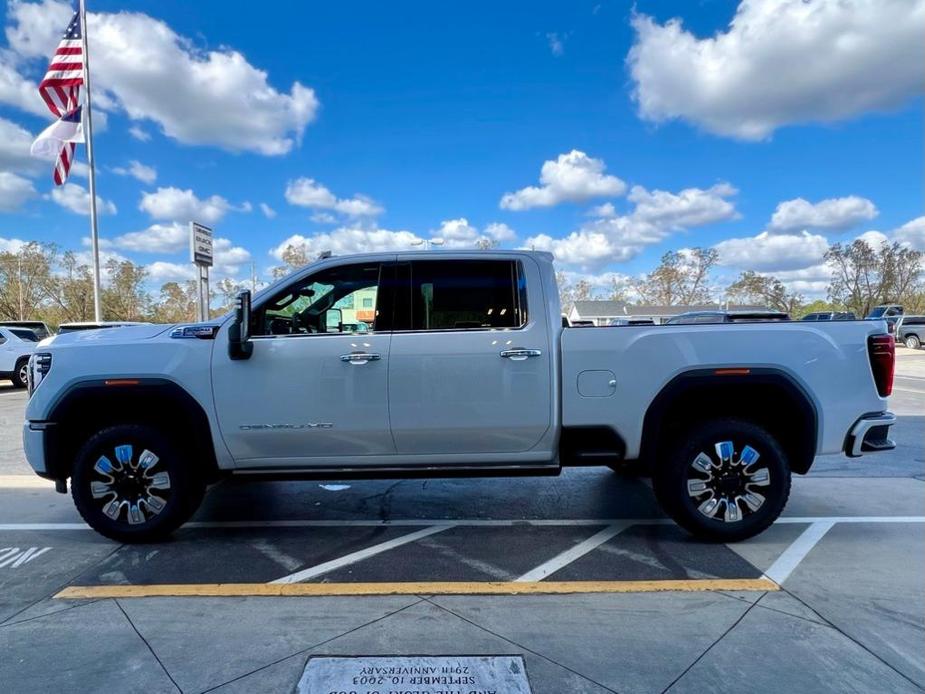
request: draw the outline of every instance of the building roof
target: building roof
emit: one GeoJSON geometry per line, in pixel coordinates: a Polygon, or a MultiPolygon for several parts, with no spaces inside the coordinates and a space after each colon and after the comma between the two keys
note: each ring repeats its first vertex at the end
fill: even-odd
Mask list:
{"type": "Polygon", "coordinates": [[[607,300],[586,300],[575,302],[574,308],[581,317],[586,319],[637,316],[673,316],[683,313],[694,311],[767,311],[768,307],[755,305],[735,304],[721,305],[717,304],[697,305],[650,305],[644,304],[636,305],[623,302],[607,300]]]}

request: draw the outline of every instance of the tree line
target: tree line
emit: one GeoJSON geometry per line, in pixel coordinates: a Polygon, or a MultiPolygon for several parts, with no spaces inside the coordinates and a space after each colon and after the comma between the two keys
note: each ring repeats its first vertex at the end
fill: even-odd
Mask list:
{"type": "MultiPolygon", "coordinates": [[[[701,248],[667,252],[652,272],[630,280],[613,280],[608,288],[597,289],[587,280],[571,282],[560,271],[558,278],[563,310],[569,310],[576,300],[609,299],[630,303],[678,306],[727,302],[760,305],[799,317],[809,312],[828,310],[851,311],[861,318],[874,306],[885,303],[901,303],[908,312],[925,313],[925,283],[923,279],[923,253],[892,243],[874,247],[860,239],[848,244],[833,244],[824,258],[831,273],[826,299],[807,302],[801,294],[789,290],[778,277],[747,270],[726,287],[717,286],[711,279],[719,259],[715,249],[701,248]]],[[[56,244],[32,242],[15,251],[0,252],[0,320],[43,320],[54,328],[64,322],[87,321],[93,319],[93,291],[92,270],[74,251],[61,251],[56,244]]],[[[104,320],[126,320],[165,323],[189,322],[196,320],[198,301],[196,280],[166,282],[156,291],[151,291],[147,268],[127,260],[110,259],[105,265],[105,279],[101,299],[104,320]]],[[[210,298],[214,316],[225,312],[244,285],[227,278],[213,284],[210,298]]],[[[282,256],[283,264],[270,272],[275,279],[310,261],[303,247],[290,247],[282,256]]]]}
{"type": "Polygon", "coordinates": [[[923,253],[894,243],[883,243],[876,248],[859,239],[847,244],[838,243],[831,246],[823,259],[831,273],[825,299],[809,301],[799,292],[789,290],[783,281],[772,275],[749,270],[743,272],[728,286],[718,286],[710,279],[719,259],[716,249],[698,248],[667,252],[653,271],[638,278],[612,279],[609,287],[596,290],[590,281],[582,279],[571,283],[562,272],[557,274],[563,310],[568,311],[576,300],[606,299],[634,304],[682,306],[724,302],[759,305],[775,311],[785,312],[796,318],[815,311],[850,311],[859,317],[866,316],[875,305],[899,303],[910,313],[925,313],[925,273],[923,269],[923,253]]]}

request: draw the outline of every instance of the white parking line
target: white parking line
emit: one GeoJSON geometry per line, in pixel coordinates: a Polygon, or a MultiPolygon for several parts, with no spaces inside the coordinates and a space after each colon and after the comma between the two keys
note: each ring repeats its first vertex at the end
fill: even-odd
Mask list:
{"type": "Polygon", "coordinates": [[[611,539],[628,527],[627,523],[619,523],[605,528],[589,538],[540,565],[516,579],[515,582],[532,582],[539,581],[570,564],[611,539]]]}
{"type": "MultiPolygon", "coordinates": [[[[572,526],[599,526],[619,524],[632,525],[675,525],[672,520],[664,518],[642,518],[630,519],[606,518],[602,519],[536,519],[532,520],[510,519],[407,519],[385,520],[280,520],[254,521],[203,521],[186,523],[182,529],[288,528],[391,527],[408,527],[439,526],[443,528],[458,527],[496,527],[541,526],[563,527],[572,526]]],[[[808,524],[825,521],[835,523],[925,523],[925,516],[847,516],[827,517],[795,516],[779,518],[774,524],[808,524]]],[[[0,523],[0,531],[53,531],[90,530],[89,526],[80,522],[61,522],[57,523],[0,523]]]]}
{"type": "Polygon", "coordinates": [[[288,584],[301,582],[335,570],[387,551],[445,530],[452,526],[432,526],[364,549],[327,562],[310,567],[270,582],[272,584],[288,584]]]}
{"type": "Polygon", "coordinates": [[[818,521],[811,524],[778,558],[765,573],[765,576],[780,585],[785,581],[799,564],[813,548],[836,523],[830,521],[818,521]]]}

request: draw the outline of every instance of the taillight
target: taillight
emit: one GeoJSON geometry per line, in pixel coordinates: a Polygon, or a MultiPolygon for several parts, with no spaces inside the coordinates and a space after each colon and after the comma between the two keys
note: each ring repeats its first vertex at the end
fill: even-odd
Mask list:
{"type": "Polygon", "coordinates": [[[891,395],[893,383],[895,360],[895,341],[893,336],[888,334],[881,334],[868,337],[868,349],[872,372],[878,392],[881,397],[887,397],[891,395]]]}

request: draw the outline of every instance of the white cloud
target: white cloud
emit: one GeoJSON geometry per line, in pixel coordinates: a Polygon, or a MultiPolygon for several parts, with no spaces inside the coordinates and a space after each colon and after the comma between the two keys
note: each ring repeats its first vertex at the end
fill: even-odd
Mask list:
{"type": "Polygon", "coordinates": [[[611,202],[607,202],[591,208],[586,212],[587,216],[601,218],[609,218],[617,215],[615,206],[611,202]]]}
{"type": "Polygon", "coordinates": [[[705,190],[697,188],[688,188],[676,193],[658,190],[649,191],[640,186],[633,186],[627,198],[636,205],[632,214],[635,219],[668,229],[677,229],[708,224],[731,219],[737,216],[734,205],[726,199],[735,195],[738,191],[728,183],[719,183],[705,190]]]}
{"type": "Polygon", "coordinates": [[[623,247],[616,245],[606,233],[583,229],[571,233],[563,238],[553,238],[545,234],[533,236],[525,241],[525,247],[534,250],[552,252],[558,262],[582,268],[595,268],[610,262],[621,262],[629,259],[633,254],[628,247],[623,247]]]}
{"type": "Polygon", "coordinates": [[[312,178],[304,177],[288,182],[284,196],[289,204],[319,210],[328,210],[340,213],[351,218],[364,217],[373,217],[382,213],[384,209],[366,196],[358,194],[346,199],[337,198],[329,189],[312,178]]]}
{"type": "Polygon", "coordinates": [[[270,255],[279,260],[288,246],[304,246],[308,257],[311,258],[326,250],[330,250],[334,255],[344,255],[365,252],[377,252],[407,250],[413,250],[415,241],[420,241],[420,237],[409,231],[402,230],[398,231],[376,228],[369,229],[365,228],[343,227],[332,231],[313,235],[308,237],[297,234],[286,239],[270,251],[270,255]]]}
{"type": "Polygon", "coordinates": [[[494,222],[489,224],[484,228],[483,233],[489,238],[499,243],[512,242],[517,238],[517,233],[506,224],[494,222]]]}
{"type": "Polygon", "coordinates": [[[500,202],[500,208],[516,211],[525,210],[537,207],[550,207],[567,201],[580,202],[594,197],[617,196],[622,195],[626,189],[625,183],[617,177],[605,174],[605,165],[602,160],[593,158],[578,150],[573,150],[568,153],[559,155],[556,160],[547,160],[541,168],[540,187],[529,186],[512,193],[505,193],[500,202]]]}
{"type": "MultiPolygon", "coordinates": [[[[166,135],[186,144],[212,145],[233,151],[251,151],[269,156],[288,153],[300,139],[306,126],[314,119],[319,105],[314,91],[295,81],[287,93],[271,86],[266,72],[250,64],[240,52],[224,47],[213,50],[199,49],[192,39],[177,34],[167,24],[142,13],[125,11],[117,13],[90,13],[88,20],[92,43],[95,100],[101,105],[123,110],[132,120],[156,122],[166,135]]],[[[44,0],[40,3],[14,2],[9,5],[7,35],[11,48],[22,57],[48,60],[72,11],[66,2],[44,0]]],[[[0,94],[9,100],[24,92],[22,86],[0,79],[0,94]]]]}
{"type": "Polygon", "coordinates": [[[129,134],[135,139],[142,142],[147,142],[151,139],[151,135],[145,130],[141,127],[137,125],[131,125],[128,130],[129,134]]]}
{"type": "Polygon", "coordinates": [[[895,240],[916,250],[925,251],[925,216],[921,216],[906,223],[897,229],[894,233],[895,240]]]}
{"type": "Polygon", "coordinates": [[[843,230],[850,228],[864,221],[868,221],[877,216],[878,211],[873,202],[865,198],[853,195],[844,197],[825,199],[814,204],[800,197],[779,203],[773,215],[768,230],[776,232],[783,232],[806,229],[820,229],[843,230]]]}
{"type": "Polygon", "coordinates": [[[0,103],[6,103],[29,113],[51,119],[51,115],[44,102],[39,95],[36,83],[23,77],[19,72],[16,66],[11,61],[13,57],[8,53],[0,52],[0,103]]]}
{"type": "Polygon", "coordinates": [[[726,199],[736,194],[736,189],[727,183],[720,183],[708,189],[690,188],[674,193],[658,190],[650,191],[640,186],[634,186],[627,198],[635,205],[628,215],[617,215],[613,207],[596,209],[605,214],[598,219],[587,222],[566,237],[557,239],[545,234],[527,238],[525,247],[552,252],[559,262],[590,270],[615,262],[624,262],[638,255],[645,247],[659,243],[673,233],[693,227],[724,221],[738,217],[734,205],[726,199]]]}
{"type": "Polygon", "coordinates": [[[564,41],[566,37],[561,35],[556,32],[551,32],[546,34],[546,40],[547,38],[549,48],[553,56],[558,57],[564,55],[564,41]]]}
{"type": "Polygon", "coordinates": [[[130,176],[144,183],[150,184],[155,182],[157,175],[156,169],[150,166],[142,164],[136,160],[131,160],[128,167],[116,167],[111,170],[118,175],[125,176],[130,176]]]}
{"type": "MultiPolygon", "coordinates": [[[[57,186],[52,189],[50,196],[53,202],[66,209],[76,214],[89,215],[90,196],[86,189],[79,184],[67,183],[62,186],[57,186]]],[[[97,196],[96,199],[97,213],[101,215],[116,215],[117,209],[114,203],[97,196]]]]}
{"type": "Polygon", "coordinates": [[[47,166],[44,162],[35,158],[30,155],[30,149],[34,136],[28,131],[19,125],[13,122],[0,117],[0,170],[15,172],[23,172],[34,173],[47,166]]]}
{"type": "Polygon", "coordinates": [[[181,282],[197,278],[197,272],[195,268],[192,264],[185,264],[163,261],[156,261],[145,265],[149,280],[161,285],[170,282],[181,282]]]}
{"type": "Polygon", "coordinates": [[[267,204],[263,202],[259,203],[259,207],[262,213],[267,219],[271,219],[275,218],[277,214],[275,210],[267,204]]]}
{"type": "Polygon", "coordinates": [[[7,253],[18,253],[28,242],[18,239],[9,239],[0,237],[0,252],[7,253]]]}
{"type": "Polygon", "coordinates": [[[327,212],[315,212],[310,216],[310,220],[316,223],[321,224],[336,224],[338,221],[337,217],[327,212]]]}
{"type": "Polygon", "coordinates": [[[796,270],[820,264],[829,245],[825,237],[804,231],[798,234],[773,234],[765,230],[754,237],[744,238],[733,238],[721,241],[713,247],[719,252],[719,264],[746,270],[752,270],[766,272],[777,272],[787,270],[796,270]]]}
{"type": "Polygon", "coordinates": [[[878,250],[882,245],[890,243],[890,240],[886,234],[876,230],[870,230],[858,235],[857,240],[863,241],[873,249],[878,250]]]}
{"type": "Polygon", "coordinates": [[[925,0],[748,0],[741,2],[727,30],[702,40],[683,28],[680,18],[661,24],[645,14],[636,14],[631,21],[637,35],[626,61],[635,86],[633,94],[641,117],[656,122],[680,118],[717,134],[752,140],[765,138],[778,128],[792,123],[837,121],[870,111],[890,109],[921,92],[925,77],[925,62],[922,58],[922,37],[925,33],[925,0]]]}
{"type": "Polygon", "coordinates": [[[190,236],[189,227],[185,224],[175,222],[164,224],[154,224],[144,230],[123,234],[111,240],[115,246],[124,250],[136,252],[171,254],[190,248],[190,236]]]}
{"type": "Polygon", "coordinates": [[[443,239],[445,248],[469,248],[488,247],[516,240],[516,232],[505,224],[501,223],[491,223],[481,230],[470,224],[465,217],[443,221],[438,229],[433,231],[433,237],[443,239]]]}
{"type": "Polygon", "coordinates": [[[0,211],[7,212],[17,211],[27,201],[36,196],[36,191],[31,181],[16,174],[8,171],[0,171],[0,211]]]}
{"type": "Polygon", "coordinates": [[[139,208],[155,219],[186,222],[195,221],[206,224],[213,224],[219,221],[230,211],[235,209],[227,200],[217,194],[204,199],[199,199],[191,189],[182,190],[174,187],[160,187],[153,193],[143,193],[139,208]]]}

